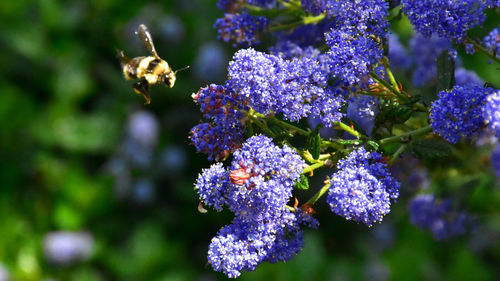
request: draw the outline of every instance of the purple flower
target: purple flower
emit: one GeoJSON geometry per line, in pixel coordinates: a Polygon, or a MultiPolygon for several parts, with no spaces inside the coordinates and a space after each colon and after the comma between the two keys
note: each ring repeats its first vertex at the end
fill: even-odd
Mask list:
{"type": "Polygon", "coordinates": [[[206,123],[202,123],[192,128],[190,137],[198,152],[206,153],[209,160],[219,160],[223,159],[233,151],[241,146],[245,124],[242,114],[238,110],[239,105],[236,101],[236,94],[231,90],[219,85],[212,84],[200,90],[192,96],[194,101],[199,105],[201,111],[210,122],[206,123]]]}
{"type": "Polygon", "coordinates": [[[437,33],[441,37],[451,39],[459,42],[463,41],[467,31],[472,28],[481,25],[486,18],[483,11],[486,7],[482,0],[466,0],[460,1],[438,0],[422,0],[418,1],[410,0],[402,0],[403,11],[408,17],[410,21],[418,32],[422,33],[425,37],[429,38],[433,33],[437,33]]]}
{"type": "Polygon", "coordinates": [[[463,137],[470,137],[477,132],[480,127],[484,124],[484,118],[482,112],[482,108],[485,103],[487,94],[491,92],[492,89],[474,85],[461,86],[457,85],[452,90],[442,91],[438,93],[438,99],[433,102],[430,112],[430,123],[433,131],[451,143],[457,143],[463,137]]]}
{"type": "Polygon", "coordinates": [[[500,177],[500,144],[498,144],[496,148],[492,153],[490,158],[490,162],[495,174],[499,179],[500,177]]]}
{"type": "Polygon", "coordinates": [[[215,208],[216,210],[221,211],[224,205],[226,205],[226,201],[225,197],[228,192],[229,185],[228,176],[228,171],[224,168],[222,163],[216,163],[207,169],[203,169],[202,173],[198,177],[195,187],[201,200],[207,205],[215,208]]]}
{"type": "Polygon", "coordinates": [[[418,33],[410,40],[410,48],[416,65],[413,74],[413,83],[417,86],[423,86],[434,80],[437,75],[436,60],[440,53],[450,48],[451,46],[449,40],[441,38],[435,35],[428,38],[418,33]]]}
{"type": "Polygon", "coordinates": [[[486,48],[497,55],[499,58],[500,56],[500,28],[496,28],[491,31],[488,35],[484,37],[483,42],[486,48]]]}
{"type": "Polygon", "coordinates": [[[347,118],[353,121],[362,128],[367,135],[370,136],[374,125],[375,117],[378,112],[378,100],[371,96],[364,96],[352,97],[349,102],[349,105],[347,111],[347,118]]]}
{"type": "Polygon", "coordinates": [[[451,207],[451,201],[448,199],[439,201],[435,199],[434,195],[428,194],[421,194],[412,199],[409,206],[410,220],[411,223],[424,230],[429,230],[437,241],[447,239],[453,236],[463,234],[465,231],[465,224],[467,217],[466,213],[453,211],[451,207]]]}
{"type": "Polygon", "coordinates": [[[344,90],[327,86],[327,76],[319,62],[313,57],[303,57],[286,60],[278,56],[262,53],[250,48],[241,50],[236,53],[230,63],[228,70],[229,80],[226,81],[226,87],[234,90],[238,95],[238,103],[247,105],[256,111],[265,115],[282,113],[285,119],[296,121],[308,116],[317,116],[323,121],[325,126],[332,126],[332,122],[340,120],[343,114],[339,113],[344,97],[344,90]]]}
{"type": "Polygon", "coordinates": [[[405,47],[400,43],[399,38],[396,34],[392,33],[387,35],[388,39],[388,43],[389,47],[388,56],[391,66],[397,69],[406,70],[411,66],[412,62],[411,58],[408,53],[405,47]]]}
{"type": "Polygon", "coordinates": [[[217,19],[213,27],[218,30],[218,38],[226,42],[235,41],[233,45],[235,48],[237,44],[246,47],[256,45],[260,43],[258,36],[258,33],[264,31],[268,26],[268,19],[262,16],[254,17],[243,11],[241,14],[232,14],[226,13],[224,18],[217,19]]]}
{"type": "Polygon", "coordinates": [[[470,84],[476,85],[480,85],[484,84],[484,82],[475,72],[467,70],[461,67],[455,70],[455,75],[456,85],[460,85],[462,86],[470,84]]]}
{"type": "Polygon", "coordinates": [[[494,132],[497,137],[500,137],[500,89],[490,94],[486,97],[486,102],[482,109],[484,118],[490,129],[494,132]]]}
{"type": "Polygon", "coordinates": [[[382,221],[383,216],[390,212],[391,199],[396,200],[399,195],[399,188],[400,184],[389,174],[387,167],[382,161],[382,156],[376,152],[367,152],[363,146],[350,153],[346,159],[340,160],[337,165],[337,172],[332,175],[327,201],[331,209],[334,213],[347,219],[363,223],[368,226],[372,226],[374,223],[382,221]]]}
{"type": "Polygon", "coordinates": [[[333,76],[350,85],[360,82],[361,78],[372,70],[375,63],[383,57],[383,49],[380,43],[385,37],[388,24],[386,20],[388,5],[385,1],[379,0],[374,0],[356,1],[351,0],[347,1],[327,1],[327,16],[335,18],[335,25],[329,32],[325,33],[325,39],[329,49],[328,53],[329,57],[330,71],[333,76]]]}
{"type": "Polygon", "coordinates": [[[301,0],[300,2],[303,9],[305,11],[314,15],[318,15],[324,12],[326,8],[326,4],[329,0],[301,0]]]}
{"type": "Polygon", "coordinates": [[[44,253],[47,260],[51,263],[58,265],[69,265],[79,261],[86,260],[91,255],[93,247],[93,238],[91,234],[84,232],[78,232],[59,231],[55,232],[50,232],[44,236],[44,253]]]}
{"type": "Polygon", "coordinates": [[[230,168],[225,169],[220,162],[203,171],[195,185],[201,200],[220,211],[223,205],[227,205],[231,211],[235,213],[235,218],[232,224],[222,228],[213,239],[209,247],[208,259],[214,270],[222,272],[231,278],[238,277],[242,271],[252,271],[261,261],[268,261],[272,262],[288,260],[301,250],[303,243],[300,225],[318,226],[317,221],[301,211],[293,212],[285,207],[292,194],[292,187],[299,178],[305,163],[297,153],[286,145],[281,148],[273,144],[271,139],[261,135],[249,138],[244,144],[242,148],[234,152],[233,160],[230,168]]]}

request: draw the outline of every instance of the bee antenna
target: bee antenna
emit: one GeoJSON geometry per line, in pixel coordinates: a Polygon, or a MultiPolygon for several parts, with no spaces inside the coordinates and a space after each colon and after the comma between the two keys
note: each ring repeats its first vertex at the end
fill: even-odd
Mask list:
{"type": "Polygon", "coordinates": [[[173,74],[177,74],[179,72],[187,69],[191,67],[190,66],[186,66],[184,67],[179,69],[173,72],[175,73],[173,74]]]}

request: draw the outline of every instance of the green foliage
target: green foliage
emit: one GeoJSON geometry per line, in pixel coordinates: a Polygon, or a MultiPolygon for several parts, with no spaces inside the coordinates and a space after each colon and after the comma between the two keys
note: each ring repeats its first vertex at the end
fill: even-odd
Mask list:
{"type": "Polygon", "coordinates": [[[437,90],[440,91],[450,89],[452,89],[455,84],[455,79],[454,75],[455,69],[455,61],[453,57],[449,54],[448,50],[441,52],[436,61],[437,73],[437,79],[438,83],[437,86],[437,90]]]}
{"type": "Polygon", "coordinates": [[[422,140],[418,140],[414,141],[407,147],[407,151],[413,156],[420,159],[444,158],[451,154],[451,148],[449,144],[440,140],[436,140],[424,139],[422,140]]]}

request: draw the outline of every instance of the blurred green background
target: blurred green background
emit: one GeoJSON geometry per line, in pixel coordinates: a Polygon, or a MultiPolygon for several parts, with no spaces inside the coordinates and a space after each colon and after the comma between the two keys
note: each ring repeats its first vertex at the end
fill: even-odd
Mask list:
{"type": "MultiPolygon", "coordinates": [[[[80,281],[117,280],[226,280],[223,275],[214,271],[206,263],[206,254],[210,240],[221,226],[232,221],[230,212],[200,214],[197,209],[198,200],[192,186],[201,168],[210,166],[205,156],[196,154],[188,139],[189,130],[200,121],[201,115],[190,95],[206,84],[224,81],[226,64],[234,51],[229,45],[218,42],[212,25],[223,13],[216,8],[215,0],[129,1],[106,0],[96,1],[17,0],[0,2],[0,280],[76,280],[80,281]],[[145,50],[133,33],[139,23],[146,23],[152,31],[158,53],[175,69],[190,65],[191,69],[178,74],[176,87],[170,89],[160,86],[152,88],[152,105],[144,106],[144,100],[132,91],[132,82],[123,79],[115,48],[123,49],[129,56],[146,55],[145,50]],[[82,257],[72,253],[71,246],[76,244],[84,248],[82,257]],[[75,260],[66,263],[64,257],[75,260]]],[[[451,183],[444,180],[449,174],[437,178],[452,190],[464,185],[474,185],[473,195],[467,201],[470,210],[478,213],[478,223],[472,226],[467,235],[444,242],[435,242],[430,235],[408,223],[406,203],[413,193],[407,190],[382,224],[370,229],[348,222],[331,214],[323,201],[317,209],[321,224],[320,231],[306,230],[306,248],[289,263],[261,264],[255,272],[242,274],[242,280],[498,280],[500,272],[500,191],[494,187],[495,179],[485,172],[462,175],[451,183]]],[[[482,67],[486,58],[479,62],[465,61],[466,65],[491,74],[482,67]]]]}

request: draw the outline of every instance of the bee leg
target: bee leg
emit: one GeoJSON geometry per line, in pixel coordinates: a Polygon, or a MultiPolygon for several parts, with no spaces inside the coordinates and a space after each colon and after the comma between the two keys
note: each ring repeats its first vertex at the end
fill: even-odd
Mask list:
{"type": "Polygon", "coordinates": [[[141,95],[145,98],[146,102],[145,104],[150,104],[150,100],[149,89],[149,85],[147,81],[146,80],[142,80],[134,84],[133,88],[135,92],[139,95],[141,95]]]}
{"type": "Polygon", "coordinates": [[[127,56],[126,56],[122,50],[120,50],[116,49],[117,55],[117,56],[120,60],[122,67],[128,63],[131,59],[127,56]]]}

